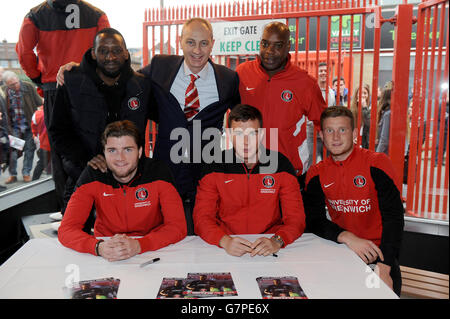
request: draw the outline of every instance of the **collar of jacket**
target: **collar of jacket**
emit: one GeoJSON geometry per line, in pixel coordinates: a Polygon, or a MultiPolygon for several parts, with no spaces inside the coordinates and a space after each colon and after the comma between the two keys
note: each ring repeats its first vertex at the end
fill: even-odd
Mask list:
{"type": "Polygon", "coordinates": [[[353,149],[351,153],[345,160],[341,161],[334,161],[334,160],[331,155],[326,159],[328,160],[335,165],[339,167],[348,165],[348,163],[351,163],[355,157],[359,154],[360,150],[360,149],[355,143],[353,149]]]}
{"type": "MultiPolygon", "coordinates": [[[[235,173],[252,174],[259,174],[261,167],[270,167],[271,163],[269,162],[262,163],[259,159],[255,166],[251,170],[247,167],[242,159],[238,159],[235,152],[234,148],[226,150],[222,153],[222,163],[227,163],[227,161],[231,156],[232,160],[231,166],[229,166],[230,170],[235,173]]],[[[273,151],[270,150],[261,145],[259,147],[260,152],[265,154],[267,158],[271,159],[270,155],[273,151]]]]}
{"type": "MultiPolygon", "coordinates": [[[[160,82],[163,89],[168,95],[172,85],[175,79],[178,72],[184,61],[184,56],[178,56],[179,58],[176,65],[172,68],[167,71],[167,76],[160,82]]],[[[212,66],[213,68],[217,86],[219,98],[222,102],[226,97],[224,95],[226,91],[225,88],[222,87],[223,83],[226,83],[225,78],[224,80],[222,72],[219,72],[216,64],[209,58],[208,61],[212,66]]]]}
{"type": "Polygon", "coordinates": [[[76,4],[82,1],[80,0],[67,0],[61,1],[47,0],[47,4],[53,9],[57,11],[64,12],[65,12],[65,9],[68,4],[76,4]]]}

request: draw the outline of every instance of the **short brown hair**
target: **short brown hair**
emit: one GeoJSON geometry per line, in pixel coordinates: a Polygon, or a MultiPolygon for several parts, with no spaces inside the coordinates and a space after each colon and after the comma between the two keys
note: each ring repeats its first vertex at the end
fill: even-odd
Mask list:
{"type": "Polygon", "coordinates": [[[246,122],[249,120],[258,120],[261,128],[263,125],[262,115],[260,111],[256,108],[252,106],[245,104],[237,104],[231,111],[229,115],[227,123],[228,127],[232,127],[231,126],[232,121],[241,122],[246,122]]]}
{"type": "Polygon", "coordinates": [[[119,121],[113,122],[107,125],[102,135],[101,141],[103,148],[104,148],[109,137],[116,137],[118,138],[124,136],[131,136],[134,140],[139,148],[141,145],[140,135],[139,131],[134,123],[128,120],[119,121]]]}
{"type": "Polygon", "coordinates": [[[342,116],[347,117],[350,119],[351,123],[351,129],[353,130],[355,127],[355,123],[353,114],[350,109],[344,106],[333,106],[325,109],[322,113],[320,119],[320,126],[323,131],[323,123],[326,119],[331,117],[333,118],[342,116]]]}

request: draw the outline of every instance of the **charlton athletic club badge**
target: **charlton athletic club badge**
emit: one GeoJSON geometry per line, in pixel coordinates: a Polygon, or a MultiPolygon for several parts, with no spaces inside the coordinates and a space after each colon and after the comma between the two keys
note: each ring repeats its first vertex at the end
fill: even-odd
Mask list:
{"type": "Polygon", "coordinates": [[[271,176],[265,176],[263,179],[263,186],[266,188],[271,188],[275,185],[275,181],[273,177],[271,176]]]}
{"type": "Polygon", "coordinates": [[[291,102],[293,98],[293,93],[289,90],[284,90],[281,94],[281,99],[286,102],[291,102]]]}
{"type": "Polygon", "coordinates": [[[365,186],[366,185],[366,181],[365,177],[364,177],[360,175],[354,177],[353,182],[355,186],[361,188],[365,186]]]}
{"type": "Polygon", "coordinates": [[[135,196],[136,194],[136,199],[140,201],[143,201],[147,199],[148,197],[148,191],[144,188],[140,188],[136,191],[135,196]]]}
{"type": "Polygon", "coordinates": [[[135,110],[137,110],[140,106],[140,102],[138,98],[137,97],[133,97],[128,100],[128,105],[130,109],[134,111],[135,110]]]}

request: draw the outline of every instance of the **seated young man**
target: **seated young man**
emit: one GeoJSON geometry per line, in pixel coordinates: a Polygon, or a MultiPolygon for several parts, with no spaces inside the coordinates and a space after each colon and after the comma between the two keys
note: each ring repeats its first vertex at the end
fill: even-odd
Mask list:
{"type": "Polygon", "coordinates": [[[139,144],[140,139],[138,130],[132,122],[127,120],[110,123],[106,128],[102,137],[102,143],[108,171],[104,173],[88,166],[84,170],[77,183],[76,190],[71,197],[58,232],[59,241],[65,246],[81,252],[101,256],[110,261],[126,259],[140,253],[161,248],[181,240],[186,236],[186,224],[182,202],[174,186],[173,178],[168,168],[163,162],[142,156],[142,148],[139,144]],[[82,229],[90,213],[93,203],[96,209],[96,220],[94,226],[94,236],[85,233],[82,229]],[[113,237],[104,241],[96,239],[96,237],[113,237]],[[131,236],[144,236],[134,240],[131,236]]]}
{"type": "Polygon", "coordinates": [[[222,151],[222,162],[205,165],[204,173],[199,183],[193,216],[195,232],[208,243],[224,248],[228,254],[235,256],[241,256],[248,253],[252,256],[259,255],[265,256],[275,253],[281,248],[293,242],[302,235],[305,225],[305,219],[300,191],[294,170],[288,159],[280,153],[265,149],[260,145],[265,135],[262,129],[262,114],[255,108],[248,105],[236,105],[229,114],[228,123],[229,131],[232,138],[233,149],[222,151]],[[238,236],[229,236],[235,234],[263,234],[261,233],[274,234],[271,238],[262,237],[253,242],[248,241],[238,236]]]}
{"type": "Polygon", "coordinates": [[[354,142],[358,135],[358,131],[354,124],[353,113],[347,107],[329,107],[321,114],[321,130],[319,134],[326,148],[331,156],[310,168],[306,177],[306,186],[303,199],[305,207],[307,228],[312,232],[324,238],[340,243],[344,243],[351,249],[367,264],[375,264],[375,270],[383,281],[399,295],[401,288],[401,276],[398,261],[404,222],[404,210],[399,190],[395,184],[394,169],[390,160],[385,154],[355,147],[354,142]],[[326,217],[326,206],[331,220],[326,217]]]}

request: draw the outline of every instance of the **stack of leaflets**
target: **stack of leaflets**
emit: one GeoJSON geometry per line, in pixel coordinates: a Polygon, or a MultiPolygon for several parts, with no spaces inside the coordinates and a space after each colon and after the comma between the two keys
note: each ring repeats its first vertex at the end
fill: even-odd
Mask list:
{"type": "Polygon", "coordinates": [[[308,299],[306,295],[303,290],[299,284],[297,277],[288,276],[284,277],[258,277],[256,280],[258,284],[263,299],[308,299]]]}
{"type": "Polygon", "coordinates": [[[237,296],[237,292],[232,278],[230,272],[226,273],[189,273],[186,278],[165,278],[164,277],[156,298],[161,299],[177,298],[192,299],[214,297],[233,296],[237,296]]]}
{"type": "Polygon", "coordinates": [[[118,290],[120,283],[120,279],[109,277],[111,278],[105,278],[90,280],[82,281],[75,283],[70,287],[65,287],[63,288],[66,298],[71,299],[117,299],[118,290]]]}

